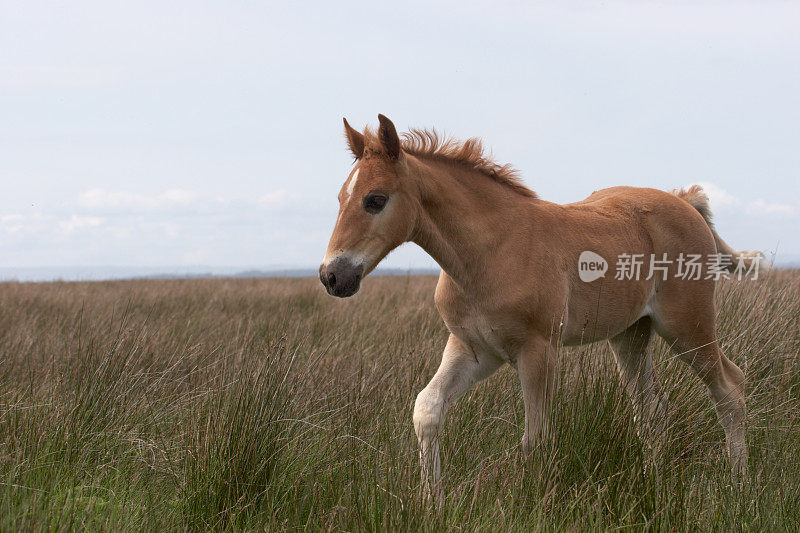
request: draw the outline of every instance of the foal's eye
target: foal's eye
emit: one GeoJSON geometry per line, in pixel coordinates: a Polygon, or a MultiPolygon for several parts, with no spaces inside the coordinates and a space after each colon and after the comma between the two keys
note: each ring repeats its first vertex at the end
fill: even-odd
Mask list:
{"type": "Polygon", "coordinates": [[[370,194],[364,198],[363,203],[363,207],[368,213],[375,214],[379,213],[385,206],[388,200],[387,196],[382,195],[378,194],[370,194]]]}

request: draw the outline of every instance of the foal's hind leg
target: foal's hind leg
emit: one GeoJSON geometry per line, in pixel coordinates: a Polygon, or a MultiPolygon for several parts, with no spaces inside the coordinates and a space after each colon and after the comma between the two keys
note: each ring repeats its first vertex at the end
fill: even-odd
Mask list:
{"type": "Polygon", "coordinates": [[[691,366],[707,387],[717,411],[719,422],[725,431],[727,447],[734,476],[742,480],[747,472],[746,421],[746,407],[744,393],[744,373],[722,353],[715,338],[714,325],[713,284],[710,290],[685,291],[680,296],[662,300],[655,317],[655,330],[666,340],[681,359],[691,366]]]}
{"type": "Polygon", "coordinates": [[[417,397],[414,409],[413,420],[416,434],[418,438],[424,496],[440,497],[440,484],[441,472],[439,452],[439,431],[447,411],[458,398],[478,382],[490,376],[502,365],[503,361],[490,355],[474,352],[458,338],[451,335],[445,348],[440,366],[432,379],[417,397]]]}
{"type": "Polygon", "coordinates": [[[656,453],[660,448],[659,443],[665,431],[666,425],[666,399],[662,396],[653,366],[652,357],[647,349],[652,334],[652,319],[646,315],[621,333],[609,340],[614,353],[621,376],[625,384],[625,388],[632,402],[637,433],[642,441],[656,453]]]}

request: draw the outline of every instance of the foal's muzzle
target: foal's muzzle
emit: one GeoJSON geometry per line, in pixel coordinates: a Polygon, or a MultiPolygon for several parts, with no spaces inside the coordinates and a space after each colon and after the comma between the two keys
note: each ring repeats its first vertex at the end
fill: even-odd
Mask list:
{"type": "Polygon", "coordinates": [[[321,265],[319,271],[320,275],[320,279],[329,294],[335,296],[343,298],[351,296],[359,290],[360,284],[363,274],[364,268],[363,264],[357,265],[353,263],[347,258],[339,257],[330,262],[328,265],[321,265]]]}

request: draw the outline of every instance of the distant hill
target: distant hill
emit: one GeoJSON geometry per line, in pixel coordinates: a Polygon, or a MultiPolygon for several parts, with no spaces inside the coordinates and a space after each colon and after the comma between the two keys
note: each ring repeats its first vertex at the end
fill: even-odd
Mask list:
{"type": "MultiPolygon", "coordinates": [[[[181,274],[156,274],[138,277],[138,279],[183,279],[206,278],[292,278],[317,277],[319,272],[315,269],[299,269],[257,270],[246,270],[230,274],[216,274],[211,272],[205,273],[181,274]]],[[[369,276],[394,276],[417,275],[439,275],[440,269],[410,269],[388,268],[378,268],[369,276]]]]}
{"type": "MultiPolygon", "coordinates": [[[[297,278],[318,276],[318,270],[314,268],[256,268],[199,266],[181,267],[124,267],[108,266],[82,267],[0,267],[0,281],[96,281],[122,279],[191,279],[214,278],[267,278],[282,277],[297,278]]],[[[426,268],[417,269],[379,268],[370,275],[376,276],[389,275],[437,275],[440,269],[426,268]]]]}
{"type": "MultiPolygon", "coordinates": [[[[124,279],[190,279],[213,278],[265,278],[284,277],[289,278],[318,277],[318,270],[313,267],[234,267],[198,265],[194,266],[121,267],[117,266],[38,267],[0,267],[0,281],[94,281],[124,279]]],[[[370,275],[375,276],[398,275],[438,275],[439,268],[378,268],[370,275]]],[[[775,263],[775,268],[800,268],[800,256],[785,255],[775,263]]]]}

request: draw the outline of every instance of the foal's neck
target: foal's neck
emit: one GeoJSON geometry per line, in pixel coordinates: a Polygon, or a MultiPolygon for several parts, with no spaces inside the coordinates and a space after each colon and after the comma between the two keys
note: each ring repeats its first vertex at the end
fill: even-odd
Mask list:
{"type": "Polygon", "coordinates": [[[507,186],[466,166],[452,163],[409,158],[408,164],[409,172],[418,182],[421,209],[412,240],[433,257],[445,272],[465,290],[486,274],[485,267],[490,261],[491,257],[505,240],[513,238],[515,226],[535,208],[536,200],[519,194],[507,186]]]}

